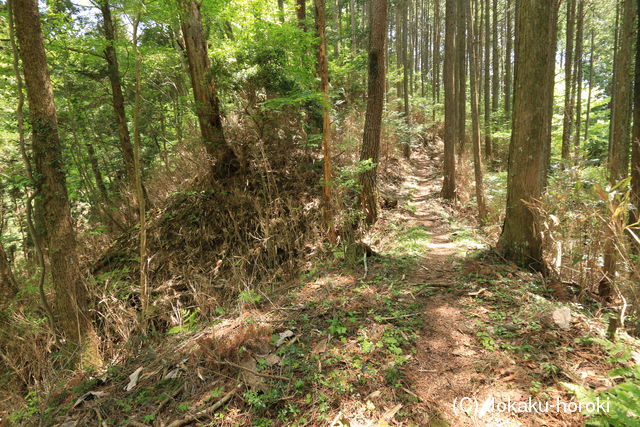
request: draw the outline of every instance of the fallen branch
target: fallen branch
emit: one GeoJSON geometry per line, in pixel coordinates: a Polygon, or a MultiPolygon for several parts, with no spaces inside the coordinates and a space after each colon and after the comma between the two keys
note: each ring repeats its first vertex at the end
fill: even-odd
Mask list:
{"type": "Polygon", "coordinates": [[[225,364],[239,369],[244,370],[255,375],[267,378],[281,380],[291,382],[291,378],[286,377],[282,376],[268,374],[259,372],[254,370],[234,363],[229,361],[216,361],[220,364],[225,364]]]}
{"type": "Polygon", "coordinates": [[[240,386],[239,383],[236,387],[225,395],[213,405],[207,408],[192,415],[188,415],[181,419],[174,421],[167,425],[167,427],[181,427],[189,424],[196,421],[200,418],[207,416],[211,414],[220,408],[230,400],[236,393],[240,386]]]}

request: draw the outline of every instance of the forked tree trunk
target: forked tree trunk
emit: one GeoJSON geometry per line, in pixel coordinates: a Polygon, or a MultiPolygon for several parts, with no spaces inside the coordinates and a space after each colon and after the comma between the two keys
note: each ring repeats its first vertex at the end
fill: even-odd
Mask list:
{"type": "MultiPolygon", "coordinates": [[[[612,108],[611,131],[609,143],[609,156],[608,165],[609,183],[613,186],[623,179],[627,177],[629,168],[629,158],[632,78],[632,52],[636,29],[635,22],[637,6],[637,0],[623,0],[617,50],[615,54],[614,65],[614,76],[612,96],[612,108]]],[[[616,272],[616,249],[615,236],[611,232],[605,244],[604,254],[603,277],[599,284],[599,295],[605,299],[611,299],[612,285],[615,280],[616,272]]]]}
{"type": "Polygon", "coordinates": [[[42,215],[48,243],[47,247],[51,272],[51,282],[54,287],[58,319],[66,338],[66,349],[73,358],[79,359],[81,366],[94,367],[101,365],[101,360],[98,349],[98,340],[89,316],[87,294],[77,255],[77,242],[70,211],[63,165],[62,149],[59,137],[57,120],[52,88],[48,71],[38,8],[36,0],[14,0],[13,9],[22,63],[29,66],[24,66],[24,74],[32,131],[33,158],[35,165],[36,188],[42,200],[42,215]]]}
{"type": "Polygon", "coordinates": [[[541,82],[548,82],[553,74],[553,67],[549,64],[556,62],[548,45],[555,42],[555,16],[554,11],[556,0],[543,1],[537,0],[519,0],[517,10],[517,28],[515,48],[515,72],[514,101],[512,121],[512,133],[509,151],[506,215],[502,232],[498,244],[498,248],[505,258],[521,266],[544,272],[546,270],[542,252],[542,237],[540,231],[539,220],[528,205],[541,197],[543,189],[543,180],[541,176],[545,173],[544,152],[548,136],[546,130],[550,123],[551,116],[547,110],[552,107],[548,100],[552,95],[549,85],[543,83],[541,92],[541,82]]]}
{"type": "MultiPolygon", "coordinates": [[[[470,1],[466,3],[467,13],[467,32],[469,59],[471,102],[472,130],[474,169],[476,197],[478,212],[478,217],[481,223],[485,221],[487,216],[486,203],[485,205],[481,154],[480,135],[479,105],[478,98],[478,70],[477,61],[479,44],[475,38],[478,31],[474,27],[474,20],[471,11],[470,1]]],[[[477,27],[478,17],[478,13],[477,6],[478,0],[473,0],[476,7],[476,15],[475,24],[477,27]]]]}
{"type": "Polygon", "coordinates": [[[183,36],[185,43],[196,111],[204,145],[211,161],[216,163],[212,166],[212,177],[223,178],[232,175],[238,170],[239,166],[237,157],[225,139],[215,81],[212,74],[201,19],[199,3],[195,0],[179,0],[180,12],[180,18],[183,36]]]}
{"type": "Polygon", "coordinates": [[[131,190],[135,190],[135,183],[134,156],[128,127],[118,61],[115,45],[116,41],[115,29],[111,13],[110,5],[108,0],[103,0],[100,4],[100,8],[103,20],[103,30],[106,43],[104,54],[107,64],[107,70],[112,92],[112,104],[118,127],[118,135],[124,163],[127,182],[131,190]]]}
{"type": "Polygon", "coordinates": [[[365,222],[370,225],[376,222],[378,216],[377,193],[377,167],[379,160],[381,124],[384,100],[385,78],[385,43],[387,28],[387,0],[372,0],[372,11],[368,60],[368,74],[367,107],[365,117],[363,141],[360,156],[360,162],[369,161],[373,163],[373,167],[361,173],[359,179],[361,187],[361,191],[359,204],[365,217],[365,222]]]}
{"type": "Polygon", "coordinates": [[[441,192],[442,197],[446,200],[454,200],[456,196],[455,153],[457,129],[458,124],[457,121],[458,107],[456,102],[457,82],[457,77],[455,61],[456,53],[456,36],[457,0],[446,0],[445,13],[445,46],[444,69],[443,77],[445,97],[444,102],[445,114],[444,135],[443,186],[441,192]]]}

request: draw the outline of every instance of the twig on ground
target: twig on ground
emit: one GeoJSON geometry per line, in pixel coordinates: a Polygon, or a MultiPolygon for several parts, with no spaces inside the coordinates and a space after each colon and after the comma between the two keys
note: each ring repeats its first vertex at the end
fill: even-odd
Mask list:
{"type": "Polygon", "coordinates": [[[229,361],[216,361],[220,364],[225,364],[239,369],[244,370],[258,376],[262,376],[262,377],[281,380],[289,382],[291,381],[291,378],[286,377],[277,375],[273,375],[259,372],[254,370],[237,364],[229,361]]]}
{"type": "Polygon", "coordinates": [[[213,405],[203,410],[191,415],[188,415],[181,419],[174,421],[167,425],[167,427],[181,427],[189,424],[201,418],[209,415],[217,410],[229,401],[237,392],[240,386],[240,383],[225,395],[213,405]]]}

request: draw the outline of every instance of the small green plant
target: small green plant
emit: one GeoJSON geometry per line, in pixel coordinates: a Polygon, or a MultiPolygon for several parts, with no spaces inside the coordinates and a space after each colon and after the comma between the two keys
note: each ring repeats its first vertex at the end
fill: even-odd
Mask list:
{"type": "Polygon", "coordinates": [[[254,304],[258,303],[262,301],[262,296],[257,293],[256,291],[250,289],[246,289],[248,290],[241,291],[239,295],[239,298],[241,302],[249,304],[254,304]]]}
{"type": "Polygon", "coordinates": [[[331,323],[328,328],[329,333],[334,336],[342,336],[346,334],[347,330],[346,326],[336,317],[334,317],[331,322],[331,323]]]}

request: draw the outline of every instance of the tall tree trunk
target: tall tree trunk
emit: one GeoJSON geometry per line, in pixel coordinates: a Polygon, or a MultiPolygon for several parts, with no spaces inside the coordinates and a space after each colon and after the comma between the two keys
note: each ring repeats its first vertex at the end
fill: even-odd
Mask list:
{"type": "MultiPolygon", "coordinates": [[[[630,196],[631,208],[629,222],[632,223],[640,222],[640,6],[636,12],[637,28],[636,41],[634,87],[634,100],[631,157],[631,198],[630,196]]],[[[640,243],[634,246],[636,254],[640,252],[640,243]]]]}
{"type": "Polygon", "coordinates": [[[333,15],[335,37],[334,44],[334,56],[338,59],[340,51],[341,31],[341,0],[335,0],[334,5],[334,17],[333,15]]]}
{"type": "Polygon", "coordinates": [[[330,147],[331,141],[330,105],[327,51],[326,29],[325,0],[314,0],[316,29],[319,40],[318,58],[320,83],[320,88],[322,95],[322,141],[323,163],[323,191],[322,195],[323,209],[323,216],[327,233],[327,238],[330,243],[336,244],[336,236],[333,221],[333,208],[331,158],[331,151],[330,147]]]}
{"type": "Polygon", "coordinates": [[[135,189],[134,155],[128,127],[123,93],[116,50],[116,38],[115,29],[111,13],[110,4],[108,0],[103,0],[99,3],[104,25],[102,27],[106,43],[104,54],[107,64],[107,70],[112,92],[112,104],[117,121],[120,146],[122,152],[127,182],[131,189],[135,189]]]}
{"type": "Polygon", "coordinates": [[[566,7],[567,20],[566,31],[565,70],[564,110],[563,119],[562,147],[561,154],[563,160],[568,160],[570,153],[570,145],[573,128],[573,75],[574,35],[576,7],[576,0],[567,0],[566,7]]]}
{"type": "Polygon", "coordinates": [[[485,27],[484,31],[485,35],[484,58],[484,117],[485,157],[490,160],[492,156],[492,137],[491,114],[491,61],[491,31],[490,0],[484,0],[484,5],[485,27]]]}
{"type": "Polygon", "coordinates": [[[365,218],[366,223],[370,225],[376,222],[378,216],[377,193],[377,167],[379,160],[381,124],[384,101],[385,77],[385,43],[387,27],[387,0],[372,0],[372,10],[368,59],[368,74],[367,107],[365,117],[363,140],[360,156],[360,162],[372,162],[372,167],[361,173],[359,179],[361,187],[360,206],[365,218]]]}
{"type": "Polygon", "coordinates": [[[508,120],[511,111],[512,71],[512,46],[513,42],[512,11],[512,4],[511,0],[506,0],[506,13],[505,54],[505,68],[504,91],[504,104],[505,116],[508,120]]]}
{"type": "MultiPolygon", "coordinates": [[[[396,60],[396,66],[397,70],[402,70],[404,62],[403,57],[403,51],[404,53],[402,42],[403,39],[402,34],[402,12],[404,9],[404,5],[409,0],[402,0],[399,6],[395,11],[395,38],[396,60]]],[[[403,99],[404,95],[403,91],[404,87],[403,80],[398,80],[396,84],[396,91],[398,100],[403,99]]],[[[401,108],[399,104],[398,108],[401,108]]]]}
{"type": "Polygon", "coordinates": [[[444,199],[453,201],[456,197],[455,152],[458,121],[458,106],[456,101],[457,83],[456,62],[456,31],[457,9],[457,0],[445,0],[445,45],[444,68],[443,76],[445,97],[444,101],[445,107],[444,151],[443,170],[444,179],[441,194],[444,199]]]}
{"type": "Polygon", "coordinates": [[[497,112],[499,107],[500,80],[499,82],[500,72],[499,43],[498,42],[498,0],[492,0],[492,12],[493,16],[492,25],[492,78],[492,112],[497,112]]]}
{"type": "Polygon", "coordinates": [[[433,72],[432,79],[433,97],[436,103],[440,103],[440,72],[441,54],[440,56],[441,48],[441,23],[440,4],[440,0],[434,0],[434,29],[433,52],[433,72]]]}
{"type": "Polygon", "coordinates": [[[13,10],[22,63],[29,65],[24,67],[24,73],[32,132],[33,157],[35,164],[36,188],[42,200],[43,217],[46,234],[51,273],[51,282],[54,288],[58,318],[67,342],[66,348],[75,360],[77,356],[81,366],[94,367],[102,365],[98,349],[98,340],[89,316],[85,284],[78,260],[76,237],[71,216],[64,172],[61,142],[59,138],[57,120],[52,88],[48,71],[38,8],[36,0],[13,0],[13,10]]]}
{"type": "Polygon", "coordinates": [[[133,116],[134,136],[134,162],[136,178],[136,195],[138,207],[139,227],[138,233],[139,237],[139,278],[141,309],[141,322],[143,330],[146,330],[146,317],[148,313],[150,298],[148,283],[147,266],[147,236],[146,213],[146,199],[142,184],[143,180],[142,163],[140,153],[141,140],[140,129],[140,112],[142,101],[141,75],[142,71],[142,57],[138,47],[138,28],[140,20],[139,16],[134,19],[132,34],[132,42],[135,58],[135,96],[133,116]]]}
{"type": "Polygon", "coordinates": [[[471,103],[472,129],[473,150],[475,185],[476,198],[478,210],[478,217],[481,223],[486,220],[487,213],[484,195],[483,177],[481,153],[480,136],[479,104],[478,99],[478,68],[477,64],[478,50],[478,42],[476,38],[479,17],[478,4],[478,0],[473,0],[476,11],[476,15],[475,24],[471,11],[470,2],[466,2],[467,20],[467,43],[469,55],[469,60],[471,103]],[[474,30],[474,23],[476,27],[474,30]]]}
{"type": "Polygon", "coordinates": [[[466,7],[465,3],[471,0],[458,0],[457,7],[456,42],[456,101],[458,111],[456,121],[457,119],[457,147],[458,161],[460,164],[465,154],[466,132],[466,43],[466,7]]]}
{"type": "Polygon", "coordinates": [[[578,5],[576,31],[575,58],[574,73],[574,92],[576,96],[575,128],[576,134],[574,140],[573,152],[574,154],[574,162],[576,162],[579,157],[581,134],[582,98],[583,70],[583,48],[584,26],[584,0],[578,0],[578,5]]]}
{"type": "MultiPolygon", "coordinates": [[[[401,38],[403,79],[403,109],[404,119],[407,126],[410,126],[410,111],[409,98],[410,94],[409,71],[412,67],[411,60],[408,50],[408,8],[409,2],[408,0],[404,0],[402,7],[402,11],[401,15],[402,21],[402,34],[401,38]]],[[[411,153],[410,140],[405,140],[403,143],[403,154],[406,159],[409,159],[411,153]]],[[[405,138],[410,138],[410,132],[406,132],[405,138]]]]}
{"type": "Polygon", "coordinates": [[[544,272],[546,270],[542,252],[542,240],[540,232],[539,220],[527,204],[539,199],[543,190],[541,175],[545,174],[544,161],[544,146],[548,143],[546,130],[551,117],[547,110],[551,105],[547,99],[553,95],[545,83],[541,92],[541,82],[547,82],[551,78],[550,71],[554,69],[548,64],[556,62],[548,46],[555,41],[554,11],[556,0],[543,1],[537,0],[519,0],[517,8],[517,28],[515,48],[515,78],[512,132],[509,154],[506,212],[503,229],[498,244],[498,248],[505,258],[521,266],[544,272]]]}
{"type": "Polygon", "coordinates": [[[234,174],[239,168],[238,159],[225,138],[216,90],[216,85],[211,70],[207,49],[207,45],[202,26],[199,3],[195,0],[179,0],[180,12],[180,18],[183,36],[185,43],[196,111],[204,144],[208,155],[215,164],[211,167],[212,177],[223,178],[234,174]]]}
{"type": "MultiPolygon", "coordinates": [[[[542,98],[546,104],[544,108],[547,116],[544,122],[545,142],[543,151],[544,163],[544,171],[541,175],[541,185],[543,189],[547,187],[548,182],[548,174],[551,164],[551,151],[552,129],[551,125],[553,118],[554,98],[555,76],[555,59],[546,63],[548,67],[547,74],[547,80],[543,82],[544,86],[543,93],[546,95],[542,98]]],[[[556,58],[557,49],[558,25],[559,8],[561,4],[561,0],[553,0],[552,5],[552,13],[550,33],[551,33],[551,41],[548,46],[549,53],[548,54],[550,58],[556,58]]],[[[516,35],[518,30],[518,24],[516,24],[516,35]]],[[[521,0],[516,0],[516,4],[520,1],[521,0]]]]}
{"type": "MultiPolygon", "coordinates": [[[[635,23],[637,4],[637,0],[623,0],[621,16],[621,24],[617,49],[614,62],[614,76],[612,98],[612,108],[611,131],[609,142],[609,151],[608,168],[609,182],[612,186],[627,177],[629,168],[629,158],[632,78],[632,51],[636,28],[635,23]]],[[[616,274],[616,253],[614,236],[610,235],[605,245],[604,255],[603,278],[599,284],[599,295],[607,300],[611,297],[612,287],[616,274]]]]}
{"type": "Polygon", "coordinates": [[[352,56],[355,57],[357,50],[356,17],[356,5],[355,0],[349,0],[350,16],[350,21],[351,43],[351,48],[352,56]]]}
{"type": "Polygon", "coordinates": [[[284,0],[277,0],[278,6],[278,10],[280,22],[283,23],[285,22],[285,15],[284,4],[284,0]]]}
{"type": "Polygon", "coordinates": [[[587,100],[586,113],[585,124],[584,139],[585,143],[588,141],[589,133],[590,122],[591,104],[593,84],[594,48],[594,30],[592,30],[591,33],[590,49],[589,70],[589,74],[588,89],[587,100]]]}
{"type": "Polygon", "coordinates": [[[307,31],[306,22],[306,0],[296,0],[296,13],[298,25],[302,30],[307,31]]]}

